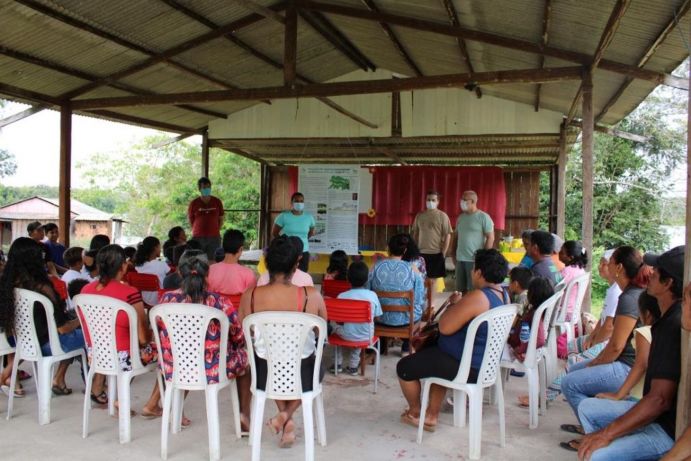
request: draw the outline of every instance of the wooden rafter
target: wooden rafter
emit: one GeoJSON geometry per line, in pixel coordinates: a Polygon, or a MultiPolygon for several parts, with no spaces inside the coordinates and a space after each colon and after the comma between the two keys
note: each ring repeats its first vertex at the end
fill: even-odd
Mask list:
{"type": "Polygon", "coordinates": [[[303,97],[322,97],[361,94],[388,93],[396,91],[406,91],[446,87],[460,87],[469,83],[490,85],[491,84],[551,82],[580,79],[582,67],[565,67],[561,68],[532,69],[443,75],[396,79],[384,79],[365,81],[337,82],[311,84],[292,88],[283,86],[276,87],[168,94],[162,95],[128,96],[124,97],[84,99],[74,101],[73,105],[74,109],[88,109],[110,107],[117,107],[190,103],[204,103],[227,101],[298,98],[303,97]]]}
{"type": "MultiPolygon", "coordinates": [[[[277,69],[282,70],[282,64],[256,49],[232,33],[228,33],[222,37],[230,42],[239,47],[254,57],[277,69]]],[[[177,0],[161,0],[171,8],[183,14],[213,30],[217,29],[219,26],[211,20],[182,4],[177,0]]],[[[316,98],[321,102],[342,114],[360,123],[373,129],[377,129],[376,125],[346,109],[328,98],[316,98]]],[[[298,80],[305,83],[316,83],[300,73],[296,73],[298,80]]]]}
{"type": "Polygon", "coordinates": [[[195,135],[195,133],[184,133],[165,140],[150,146],[154,149],[159,149],[178,142],[188,138],[195,135]]]}
{"type": "Polygon", "coordinates": [[[254,1],[250,0],[232,0],[236,3],[239,4],[248,10],[252,12],[260,15],[266,18],[277,22],[283,25],[286,23],[286,19],[278,13],[270,8],[264,6],[254,1]]]}
{"type": "Polygon", "coordinates": [[[49,107],[41,104],[37,104],[30,107],[29,108],[0,120],[0,128],[4,127],[28,117],[49,107]]]}
{"type": "MultiPolygon", "coordinates": [[[[592,76],[593,73],[600,63],[606,50],[611,43],[617,30],[621,20],[630,4],[630,0],[617,0],[611,14],[600,38],[599,42],[592,59],[588,66],[588,74],[592,76]]],[[[568,126],[572,121],[579,103],[582,96],[585,83],[582,82],[578,89],[568,113],[566,120],[568,126]]]]}
{"type": "Polygon", "coordinates": [[[0,93],[15,98],[26,101],[42,104],[48,107],[60,106],[61,102],[58,98],[30,90],[25,89],[8,84],[0,82],[0,93]]]}
{"type": "MultiPolygon", "coordinates": [[[[393,30],[390,25],[380,20],[380,25],[384,33],[390,40],[407,65],[414,73],[417,77],[424,76],[418,65],[414,62],[409,53],[405,48],[402,43],[393,30]]],[[[362,3],[371,11],[375,13],[380,13],[379,9],[373,0],[362,0],[362,3]]]]}
{"type": "MultiPolygon", "coordinates": [[[[623,131],[604,125],[598,124],[594,124],[594,131],[610,135],[611,136],[629,140],[640,143],[646,143],[649,139],[647,137],[623,131]]],[[[582,121],[578,120],[574,120],[569,125],[573,127],[582,128],[582,121]]]]}
{"type": "MultiPolygon", "coordinates": [[[[461,56],[469,72],[474,73],[475,72],[464,38],[456,37],[457,42],[461,56]]],[[[446,10],[450,21],[453,26],[460,28],[461,26],[456,9],[452,0],[442,0],[442,3],[446,10]]],[[[478,99],[482,96],[481,88],[478,86],[474,88],[478,99]]]]}
{"type": "MultiPolygon", "coordinates": [[[[320,11],[326,13],[386,23],[403,27],[455,37],[460,37],[465,39],[530,53],[539,54],[585,65],[589,65],[592,61],[592,56],[587,54],[548,46],[543,47],[538,43],[507,37],[487,32],[455,27],[451,25],[399,15],[386,13],[378,13],[359,8],[307,0],[298,0],[298,6],[304,9],[320,11]]],[[[689,84],[687,80],[662,72],[640,69],[634,66],[605,59],[601,59],[599,66],[600,69],[621,74],[648,81],[688,90],[689,84]]]]}
{"type": "MultiPolygon", "coordinates": [[[[545,0],[542,22],[542,27],[541,44],[543,48],[547,46],[549,34],[549,27],[551,19],[552,0],[545,0]]],[[[539,111],[540,103],[541,84],[537,84],[536,91],[534,106],[535,112],[539,111]]],[[[544,68],[545,58],[544,54],[540,54],[539,59],[539,68],[544,68]]]]}
{"type": "MultiPolygon", "coordinates": [[[[691,2],[691,0],[686,0],[673,15],[665,26],[646,50],[638,61],[635,67],[643,68],[653,56],[658,47],[662,44],[677,25],[677,21],[681,21],[684,16],[688,13],[691,2]]],[[[595,118],[595,122],[599,122],[614,105],[634,80],[633,78],[627,77],[625,81],[608,101],[600,112],[595,118]]]]}

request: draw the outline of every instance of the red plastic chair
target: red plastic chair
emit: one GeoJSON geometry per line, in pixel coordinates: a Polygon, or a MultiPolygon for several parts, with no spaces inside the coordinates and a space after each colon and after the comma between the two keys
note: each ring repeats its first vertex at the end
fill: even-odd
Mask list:
{"type": "Polygon", "coordinates": [[[323,280],[321,287],[322,296],[332,298],[337,298],[339,294],[349,290],[353,287],[351,285],[349,281],[336,280],[323,280]]]}
{"type": "MultiPolygon", "coordinates": [[[[138,289],[141,292],[158,292],[160,288],[159,277],[153,274],[147,274],[135,272],[128,272],[125,276],[126,282],[133,287],[138,289]]],[[[144,301],[144,304],[146,308],[153,307],[144,301]]]]}
{"type": "MultiPolygon", "coordinates": [[[[370,302],[362,300],[358,300],[327,298],[325,301],[328,320],[341,323],[371,323],[373,319],[372,314],[372,307],[370,302]]],[[[334,332],[328,338],[329,344],[338,348],[339,346],[353,348],[358,348],[362,350],[360,364],[360,374],[364,376],[366,364],[365,355],[365,350],[369,349],[375,351],[375,368],[374,393],[378,392],[377,391],[380,367],[379,337],[375,336],[369,341],[349,341],[342,338],[334,332]]],[[[338,369],[338,363],[334,363],[335,372],[337,373],[338,369]]]]}
{"type": "Polygon", "coordinates": [[[57,293],[60,297],[61,300],[65,301],[68,297],[67,284],[60,279],[52,276],[49,276],[50,280],[57,293]]]}

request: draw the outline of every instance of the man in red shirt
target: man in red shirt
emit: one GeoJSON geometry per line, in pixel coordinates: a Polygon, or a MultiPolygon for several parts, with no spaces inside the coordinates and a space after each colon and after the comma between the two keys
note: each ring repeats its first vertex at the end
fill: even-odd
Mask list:
{"type": "Polygon", "coordinates": [[[192,237],[201,244],[202,250],[206,252],[209,260],[213,260],[215,252],[221,245],[220,230],[223,223],[224,211],[222,201],[216,197],[211,195],[211,182],[207,177],[203,177],[198,180],[198,188],[200,192],[200,196],[191,201],[188,207],[188,217],[192,230],[192,237]]]}

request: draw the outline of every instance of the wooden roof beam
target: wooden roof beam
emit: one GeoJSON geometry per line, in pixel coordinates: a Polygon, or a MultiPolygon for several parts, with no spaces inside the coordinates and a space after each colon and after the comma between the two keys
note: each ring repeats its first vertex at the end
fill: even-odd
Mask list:
{"type": "Polygon", "coordinates": [[[248,10],[252,12],[260,15],[266,18],[274,21],[280,24],[285,25],[286,23],[286,19],[273,9],[264,6],[254,1],[250,0],[232,0],[236,3],[239,4],[248,10]]]}
{"type": "Polygon", "coordinates": [[[186,133],[194,135],[197,134],[203,134],[204,130],[203,128],[191,128],[165,122],[161,122],[140,117],[115,112],[107,110],[89,110],[87,111],[82,111],[84,116],[96,116],[117,121],[121,123],[125,123],[171,132],[183,134],[186,133]]]}
{"type": "MultiPolygon", "coordinates": [[[[239,47],[251,55],[280,71],[283,67],[282,64],[274,60],[231,33],[222,36],[230,42],[239,47]]],[[[213,30],[218,28],[219,26],[211,20],[180,3],[176,0],[161,0],[172,8],[213,30]]],[[[379,128],[378,126],[349,111],[328,98],[316,98],[321,102],[340,113],[358,122],[373,129],[379,128]]],[[[296,73],[298,80],[307,83],[316,83],[300,73],[296,73]]]]}
{"type": "Polygon", "coordinates": [[[482,84],[533,83],[581,79],[581,67],[565,67],[561,68],[530,69],[443,75],[395,79],[382,79],[366,81],[337,82],[310,84],[293,88],[284,86],[274,87],[198,92],[158,95],[132,96],[108,98],[81,99],[73,102],[74,109],[92,109],[96,108],[195,103],[208,103],[222,101],[241,101],[268,99],[285,99],[305,97],[321,97],[363,94],[385,93],[445,87],[461,87],[467,84],[482,84]]]}
{"type": "MultiPolygon", "coordinates": [[[[587,54],[548,46],[542,47],[541,44],[503,36],[491,33],[463,28],[459,28],[449,25],[400,15],[385,13],[378,13],[359,8],[307,0],[297,0],[300,8],[319,11],[325,13],[397,25],[402,27],[456,37],[460,37],[465,39],[530,53],[539,54],[585,65],[590,65],[593,57],[587,54]]],[[[682,89],[688,90],[689,86],[688,80],[665,73],[638,68],[634,66],[609,60],[602,59],[599,64],[600,69],[682,89]]]]}
{"type": "MultiPolygon", "coordinates": [[[[380,21],[379,23],[383,30],[385,35],[389,38],[399,54],[403,59],[407,65],[413,72],[416,76],[421,77],[423,74],[420,68],[413,60],[391,27],[386,22],[380,21]]],[[[371,12],[380,13],[379,9],[373,0],[362,0],[362,2],[371,12]]]]}
{"type": "Polygon", "coordinates": [[[28,90],[18,87],[0,82],[0,93],[20,100],[29,101],[41,104],[47,107],[60,106],[62,101],[58,98],[48,95],[30,90],[28,90]]]}
{"type": "MultiPolygon", "coordinates": [[[[650,139],[647,137],[628,132],[626,132],[604,125],[600,124],[596,124],[594,128],[595,131],[598,132],[610,135],[610,136],[617,137],[640,143],[645,143],[650,139]]],[[[582,122],[579,120],[573,120],[569,125],[575,127],[582,128],[582,122]]]]}
{"type": "Polygon", "coordinates": [[[11,124],[19,121],[43,110],[49,106],[38,104],[30,107],[29,108],[0,120],[0,129],[11,124]]]}
{"type": "MultiPolygon", "coordinates": [[[[672,16],[664,28],[660,32],[643,54],[635,66],[642,69],[652,57],[657,49],[666,39],[676,26],[688,12],[691,4],[691,0],[686,0],[672,16]]],[[[634,80],[633,78],[627,77],[625,81],[608,101],[600,112],[595,118],[595,122],[599,122],[616,103],[625,91],[634,80]]]]}
{"type": "MultiPolygon", "coordinates": [[[[545,0],[544,6],[542,24],[541,44],[543,48],[547,46],[549,34],[549,27],[551,19],[552,0],[545,0]]],[[[541,84],[537,84],[534,106],[535,113],[539,111],[540,102],[541,84]]],[[[545,57],[544,54],[539,54],[539,68],[544,68],[545,57]]]]}
{"type": "MultiPolygon", "coordinates": [[[[457,42],[461,56],[470,73],[474,73],[475,71],[471,61],[464,38],[456,37],[457,42]]],[[[452,25],[459,28],[461,27],[457,12],[452,0],[441,0],[447,12],[447,14],[452,25]]],[[[482,89],[478,86],[474,88],[478,98],[482,97],[482,89]]]]}

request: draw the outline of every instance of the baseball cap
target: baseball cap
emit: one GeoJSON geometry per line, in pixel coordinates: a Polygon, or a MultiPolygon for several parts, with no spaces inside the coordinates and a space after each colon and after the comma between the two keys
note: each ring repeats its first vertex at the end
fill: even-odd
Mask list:
{"type": "Polygon", "coordinates": [[[682,280],[684,275],[684,260],[685,246],[681,245],[661,254],[646,253],[643,259],[645,264],[654,267],[661,268],[670,275],[678,280],[682,280]]]}
{"type": "Polygon", "coordinates": [[[553,243],[553,252],[559,252],[564,244],[564,240],[558,235],[554,233],[552,233],[553,243]]]}

